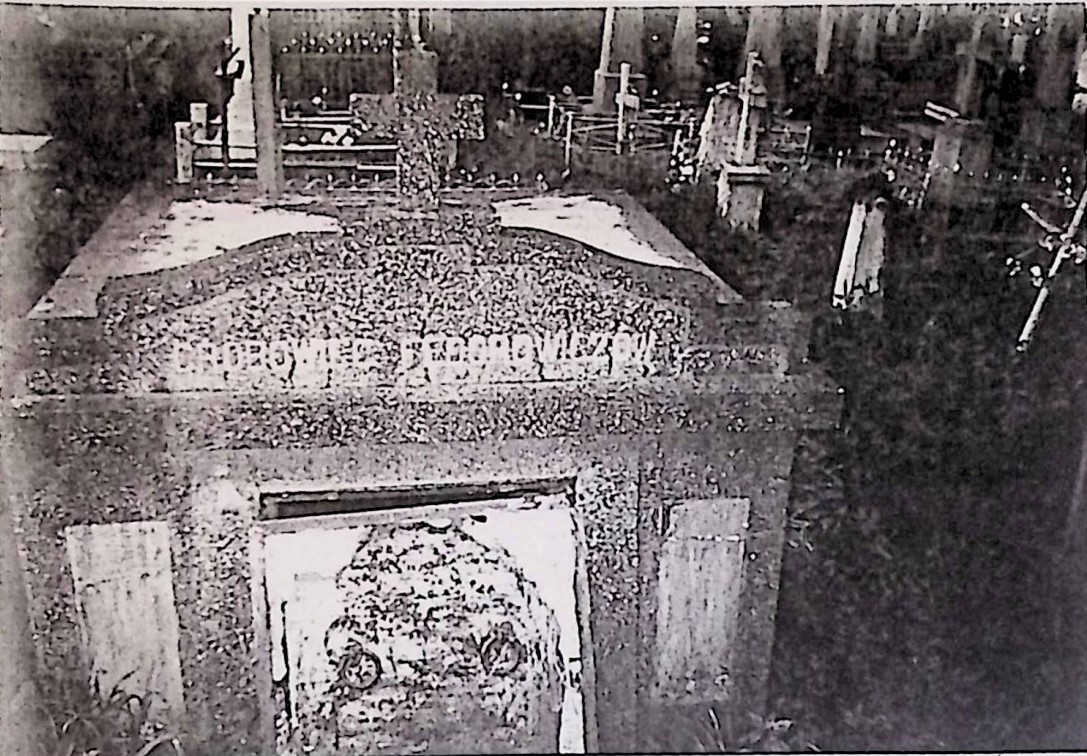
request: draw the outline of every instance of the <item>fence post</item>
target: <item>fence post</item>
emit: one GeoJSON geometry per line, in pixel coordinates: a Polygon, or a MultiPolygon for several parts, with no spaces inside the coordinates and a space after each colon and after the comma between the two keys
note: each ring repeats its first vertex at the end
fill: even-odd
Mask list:
{"type": "Polygon", "coordinates": [[[548,95],[547,133],[550,138],[554,132],[555,95],[548,95]]]}
{"type": "Polygon", "coordinates": [[[631,67],[629,63],[623,62],[620,67],[620,76],[619,91],[616,98],[617,104],[617,125],[616,154],[622,154],[622,145],[625,138],[625,117],[626,99],[630,84],[630,75],[631,67]]]}
{"type": "Polygon", "coordinates": [[[190,103],[190,121],[192,125],[192,137],[194,141],[207,139],[208,113],[208,103],[190,103]]]}
{"type": "Polygon", "coordinates": [[[189,184],[193,181],[194,166],[193,124],[188,122],[175,122],[175,131],[176,180],[178,184],[189,184]]]}
{"type": "Polygon", "coordinates": [[[566,170],[569,171],[571,167],[572,146],[572,142],[574,122],[574,113],[567,114],[566,125],[566,130],[564,148],[564,162],[566,170]]]}

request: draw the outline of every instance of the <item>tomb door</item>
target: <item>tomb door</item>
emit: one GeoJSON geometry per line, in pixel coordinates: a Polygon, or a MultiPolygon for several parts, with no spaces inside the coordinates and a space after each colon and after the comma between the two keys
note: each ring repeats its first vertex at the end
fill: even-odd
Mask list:
{"type": "Polygon", "coordinates": [[[272,658],[273,699],[278,754],[312,754],[584,752],[584,705],[580,675],[582,652],[576,525],[564,495],[287,520],[270,524],[264,539],[265,587],[272,658]]]}

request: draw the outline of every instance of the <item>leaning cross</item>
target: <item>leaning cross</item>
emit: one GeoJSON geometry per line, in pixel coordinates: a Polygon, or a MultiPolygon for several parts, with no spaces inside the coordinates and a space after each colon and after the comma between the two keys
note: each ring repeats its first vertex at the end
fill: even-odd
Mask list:
{"type": "Polygon", "coordinates": [[[439,203],[438,197],[443,177],[448,167],[450,153],[458,140],[482,140],[484,136],[483,99],[481,95],[446,95],[437,93],[437,54],[423,46],[413,34],[405,35],[398,17],[394,50],[394,91],[393,95],[371,94],[353,94],[350,99],[354,125],[361,131],[380,138],[397,140],[397,184],[401,203],[410,208],[435,208],[439,203]]]}

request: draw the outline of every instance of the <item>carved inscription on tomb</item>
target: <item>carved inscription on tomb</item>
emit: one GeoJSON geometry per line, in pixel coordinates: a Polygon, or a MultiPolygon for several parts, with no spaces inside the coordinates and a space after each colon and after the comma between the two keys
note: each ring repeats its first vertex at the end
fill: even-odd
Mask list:
{"type": "Polygon", "coordinates": [[[175,346],[170,363],[168,382],[172,390],[234,390],[258,388],[307,389],[362,387],[379,385],[409,387],[466,383],[482,384],[631,379],[656,375],[658,338],[655,333],[567,331],[460,336],[439,335],[405,336],[396,342],[365,338],[343,338],[216,342],[209,340],[175,346]]]}

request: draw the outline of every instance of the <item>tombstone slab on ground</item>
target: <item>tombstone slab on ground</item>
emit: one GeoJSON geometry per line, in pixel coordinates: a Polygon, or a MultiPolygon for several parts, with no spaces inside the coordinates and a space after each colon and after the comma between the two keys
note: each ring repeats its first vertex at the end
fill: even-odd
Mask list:
{"type": "MultiPolygon", "coordinates": [[[[89,245],[77,266],[99,272],[92,317],[45,316],[28,322],[29,337],[15,357],[21,388],[4,410],[26,472],[10,492],[28,565],[28,593],[45,683],[60,691],[97,679],[106,687],[161,687],[160,715],[222,752],[261,747],[273,754],[349,742],[349,752],[654,750],[659,724],[682,714],[701,721],[710,703],[743,717],[764,709],[792,457],[798,431],[834,422],[837,404],[832,386],[805,369],[806,322],[787,306],[722,298],[723,285],[637,203],[621,194],[577,197],[450,193],[433,213],[406,212],[381,195],[365,199],[346,191],[317,197],[305,208],[311,217],[335,219],[327,229],[306,227],[126,276],[88,258],[121,247],[146,260],[170,245],[168,217],[184,209],[163,201],[128,221],[125,235],[107,221],[108,242],[89,245]],[[617,235],[575,242],[587,229],[561,224],[606,206],[617,235]]],[[[245,185],[236,191],[204,189],[204,203],[238,204],[257,194],[245,185]]]]}

